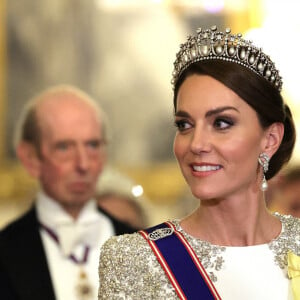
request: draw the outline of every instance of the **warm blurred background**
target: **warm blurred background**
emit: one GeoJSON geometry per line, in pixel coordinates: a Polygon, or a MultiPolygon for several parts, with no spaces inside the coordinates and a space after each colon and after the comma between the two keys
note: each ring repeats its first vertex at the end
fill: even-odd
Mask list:
{"type": "MultiPolygon", "coordinates": [[[[256,41],[276,62],[284,81],[283,92],[294,113],[298,128],[300,121],[298,75],[300,63],[297,53],[299,43],[300,25],[297,1],[291,0],[96,0],[24,0],[18,1],[0,0],[0,185],[0,227],[21,213],[31,202],[37,185],[25,172],[16,159],[13,148],[13,133],[16,121],[25,102],[39,91],[51,85],[62,83],[73,84],[86,91],[101,103],[109,118],[111,137],[109,156],[110,165],[128,176],[143,189],[143,195],[137,197],[146,210],[149,223],[155,223],[163,219],[175,217],[188,213],[195,203],[188,191],[177,166],[172,151],[172,143],[174,132],[172,113],[172,89],[170,84],[173,62],[179,44],[185,40],[187,34],[195,31],[197,27],[206,27],[215,24],[222,30],[229,26],[235,32],[239,31],[247,37],[256,41]]],[[[296,146],[292,163],[299,161],[299,141],[296,146]]]]}

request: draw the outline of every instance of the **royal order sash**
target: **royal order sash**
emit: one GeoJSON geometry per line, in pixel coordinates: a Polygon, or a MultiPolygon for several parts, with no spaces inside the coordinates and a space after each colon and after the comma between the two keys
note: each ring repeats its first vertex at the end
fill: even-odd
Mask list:
{"type": "Polygon", "coordinates": [[[139,231],[140,234],[146,239],[173,286],[180,299],[194,300],[204,299],[202,300],[221,299],[217,291],[206,272],[194,251],[181,233],[176,230],[174,225],[169,222],[163,223],[148,229],[139,231]]]}

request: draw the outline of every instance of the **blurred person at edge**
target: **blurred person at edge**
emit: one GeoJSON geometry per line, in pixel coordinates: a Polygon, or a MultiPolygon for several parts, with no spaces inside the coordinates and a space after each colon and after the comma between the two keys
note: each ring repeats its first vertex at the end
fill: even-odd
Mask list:
{"type": "Polygon", "coordinates": [[[268,206],[271,211],[278,212],[282,214],[291,215],[300,218],[300,165],[291,165],[282,172],[281,172],[276,184],[275,190],[270,200],[270,204],[268,206]]]}
{"type": "Polygon", "coordinates": [[[106,130],[105,115],[99,106],[87,94],[75,87],[66,85],[58,85],[45,90],[28,102],[25,108],[16,133],[16,154],[30,175],[38,180],[40,189],[30,210],[2,230],[0,234],[0,271],[6,283],[5,287],[0,281],[0,292],[10,288],[11,299],[26,300],[74,300],[78,299],[93,300],[97,298],[98,283],[97,276],[99,253],[99,247],[111,236],[135,231],[134,229],[99,210],[93,197],[98,177],[106,161],[106,130]]]}
{"type": "Polygon", "coordinates": [[[264,193],[267,188],[267,180],[272,178],[290,159],[295,143],[295,127],[290,110],[281,96],[282,80],[270,57],[258,47],[227,29],[221,32],[214,26],[208,29],[200,28],[181,45],[174,64],[173,79],[174,122],[177,128],[173,148],[181,171],[191,191],[201,204],[190,214],[179,219],[171,220],[139,232],[111,238],[102,246],[99,271],[100,284],[99,299],[177,299],[270,300],[300,299],[300,288],[293,268],[300,259],[300,220],[291,216],[270,213],[266,206],[264,193]]]}
{"type": "Polygon", "coordinates": [[[133,180],[123,173],[112,167],[106,166],[98,180],[96,187],[95,198],[99,207],[117,219],[137,229],[142,229],[147,226],[148,220],[145,207],[144,207],[146,200],[142,192],[139,196],[134,194],[133,189],[137,186],[133,180]]]}

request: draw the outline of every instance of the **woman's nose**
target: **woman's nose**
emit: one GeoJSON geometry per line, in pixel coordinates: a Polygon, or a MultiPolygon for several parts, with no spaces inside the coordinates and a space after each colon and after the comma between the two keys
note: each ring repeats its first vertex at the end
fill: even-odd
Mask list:
{"type": "Polygon", "coordinates": [[[191,138],[191,142],[190,146],[191,150],[194,154],[198,154],[202,152],[209,152],[211,148],[210,142],[210,138],[209,133],[208,131],[202,128],[195,128],[195,130],[194,130],[191,138]]]}

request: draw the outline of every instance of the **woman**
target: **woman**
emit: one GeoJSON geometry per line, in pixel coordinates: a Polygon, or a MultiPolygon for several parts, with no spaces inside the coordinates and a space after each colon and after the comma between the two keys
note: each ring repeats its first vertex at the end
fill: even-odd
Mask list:
{"type": "Polygon", "coordinates": [[[295,139],[295,130],[290,110],[283,102],[280,92],[282,83],[279,74],[270,58],[249,42],[242,39],[241,35],[232,35],[229,30],[218,32],[216,26],[206,30],[198,30],[196,36],[190,37],[177,54],[173,76],[175,119],[177,132],[174,143],[174,152],[182,172],[194,196],[200,199],[201,205],[190,215],[180,220],[175,220],[145,231],[110,239],[103,247],[100,262],[100,280],[99,299],[281,299],[293,299],[294,279],[289,279],[287,261],[300,255],[300,221],[292,217],[269,213],[265,205],[264,192],[267,188],[267,179],[272,178],[291,157],[295,139]]]}

